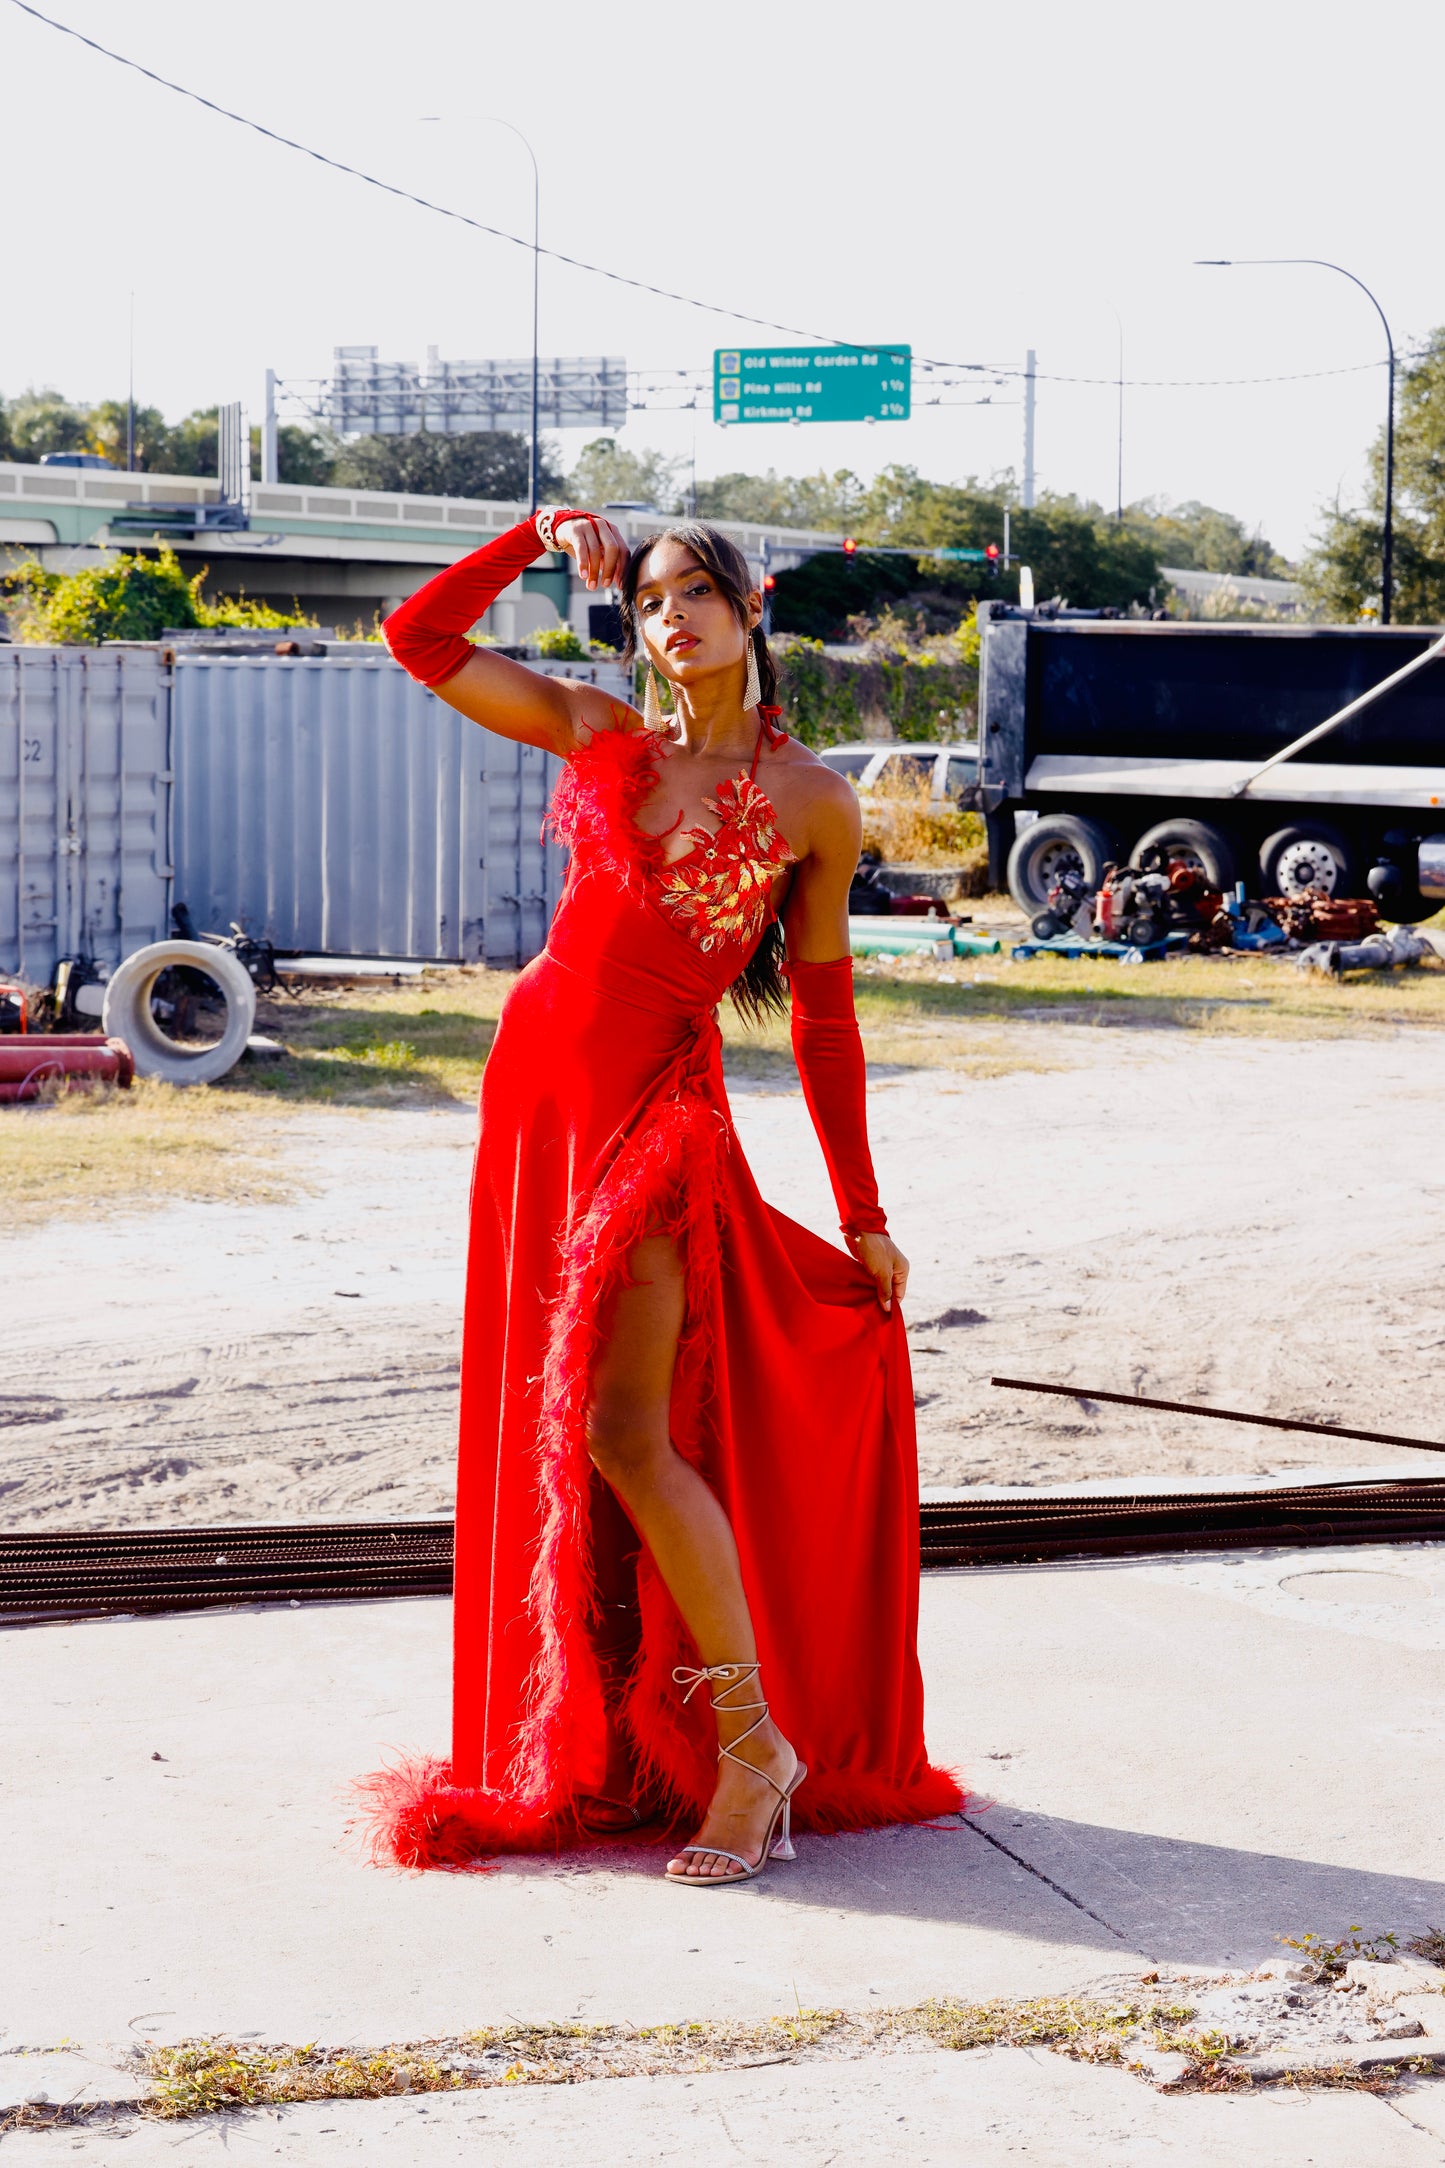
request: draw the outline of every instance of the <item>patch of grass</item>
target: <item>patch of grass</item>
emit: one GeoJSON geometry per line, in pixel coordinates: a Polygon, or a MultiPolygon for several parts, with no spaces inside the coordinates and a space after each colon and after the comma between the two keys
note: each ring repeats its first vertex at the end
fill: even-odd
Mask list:
{"type": "MultiPolygon", "coordinates": [[[[244,1062],[218,1085],[184,1090],[143,1081],[131,1092],[72,1093],[31,1107],[0,1108],[0,1210],[8,1224],[178,1197],[266,1199],[282,1192],[265,1164],[266,1133],[277,1113],[314,1107],[386,1109],[473,1104],[514,972],[441,966],[406,984],[310,990],[302,997],[273,996],[258,1008],[258,1029],[286,1049],[272,1065],[244,1062]]],[[[1445,1028],[1445,965],[1328,981],[1304,978],[1287,964],[1195,957],[1136,967],[1052,958],[1017,964],[1001,955],[934,965],[880,958],[859,967],[854,984],[865,1049],[874,1070],[941,1068],[978,1080],[1066,1067],[1071,1059],[1047,1026],[1127,1027],[1297,1039],[1383,1035],[1407,1028],[1445,1028]]],[[[736,1078],[793,1083],[787,1019],[748,1029],[725,1000],[720,1011],[726,1073],[736,1078]]]]}
{"type": "Polygon", "coordinates": [[[286,1048],[285,1059],[265,1067],[245,1063],[216,1089],[254,1093],[268,1100],[363,1106],[474,1103],[501,1009],[517,974],[476,966],[430,968],[419,982],[310,989],[297,998],[279,994],[258,1004],[257,1029],[286,1048]]]}
{"type": "Polygon", "coordinates": [[[1402,1947],[1405,1952],[1445,1968],[1445,1930],[1437,1927],[1427,1927],[1423,1932],[1405,1941],[1402,1947]]]}
{"type": "Polygon", "coordinates": [[[255,2048],[206,2039],[149,2051],[145,2060],[155,2088],[145,2112],[160,2119],[182,2119],[232,2107],[334,2099],[372,2099],[459,2089],[470,2082],[465,2071],[448,2067],[419,2049],[390,2048],[363,2055],[308,2046],[255,2048]]]}
{"type": "MultiPolygon", "coordinates": [[[[706,2021],[637,2026],[569,2022],[489,2027],[447,2038],[360,2050],[199,2040],[145,2050],[144,2065],[156,2088],[143,2113],[175,2121],[240,2106],[278,2106],[289,2102],[376,2098],[507,2085],[577,2083],[612,2077],[697,2074],[802,2059],[851,2059],[923,2044],[965,2052],[986,2047],[1045,2047],[1080,2061],[1136,2068],[1143,2050],[1183,2053],[1189,2066],[1166,2090],[1226,2092],[1271,2084],[1386,2092],[1399,2082],[1400,2070],[1362,2071],[1350,2065],[1300,2069],[1262,2080],[1231,2059],[1229,2040],[1222,2032],[1189,2030],[1192,2005],[1126,1994],[1115,2001],[1082,1994],[967,2002],[943,1999],[908,2008],[859,2012],[803,2009],[759,2023],[706,2021]]],[[[1360,1953],[1387,1945],[1388,1937],[1362,1943],[1360,1953]]]]}
{"type": "Polygon", "coordinates": [[[288,1193],[266,1166],[264,1127],[239,1098],[229,1104],[212,1091],[188,1091],[143,1079],[127,1092],[108,1087],[0,1109],[0,1220],[12,1228],[64,1215],[113,1208],[143,1197],[268,1201],[288,1193]]]}
{"type": "Polygon", "coordinates": [[[1131,1025],[1217,1034],[1290,1038],[1379,1035],[1414,1025],[1445,1029],[1445,965],[1438,962],[1389,973],[1349,973],[1337,982],[1300,974],[1292,964],[1251,957],[1184,956],[1131,967],[1106,959],[1068,959],[1050,956],[1016,962],[1006,954],[939,964],[880,958],[859,967],[856,977],[857,1006],[865,1035],[904,1020],[947,1023],[966,1016],[1037,1025],[1049,1022],[1100,1027],[1131,1025]]]}
{"type": "Polygon", "coordinates": [[[1125,2042],[1143,2029],[1178,2026],[1193,2014],[1187,2005],[1125,2002],[1107,2004],[1092,1997],[1037,1997],[1023,2001],[1001,1999],[979,2004],[931,2003],[908,2015],[917,2021],[917,2027],[940,2045],[962,2051],[985,2046],[1049,2046],[1076,2059],[1094,2062],[1117,2062],[1125,2059],[1125,2042]]]}
{"type": "Polygon", "coordinates": [[[305,2046],[243,2045],[224,2039],[197,2040],[146,2050],[145,2067],[156,2089],[143,2112],[161,2119],[184,2119],[228,2108],[332,2099],[358,2099],[517,2084],[578,2082],[598,2078],[676,2072],[695,2073],[780,2059],[818,2043],[847,2022],[840,2012],[803,2012],[759,2024],[699,2023],[638,2027],[570,2023],[484,2028],[452,2039],[390,2046],[362,2052],[305,2046]]]}
{"type": "MultiPolygon", "coordinates": [[[[855,994],[866,1058],[872,1069],[945,1068],[977,1079],[1027,1071],[1047,1071],[1071,1065],[1026,1027],[1011,1031],[988,1019],[980,1031],[968,994],[933,980],[924,987],[913,986],[921,971],[908,966],[908,977],[887,981],[887,991],[877,992],[874,981],[860,973],[855,977],[855,994]]],[[[788,1018],[771,1018],[761,1026],[745,1025],[726,1000],[719,1010],[726,1077],[796,1084],[788,1018]]]]}
{"type": "Polygon", "coordinates": [[[474,966],[438,971],[402,986],[318,990],[294,1001],[281,994],[258,1003],[257,1029],[286,1048],[283,1059],[266,1065],[246,1060],[216,1085],[181,1088],[141,1079],[132,1088],[48,1093],[34,1106],[0,1107],[0,1218],[10,1227],[63,1216],[175,1199],[269,1201],[290,1192],[270,1171],[266,1157],[277,1113],[314,1107],[381,1108],[474,1104],[503,1000],[517,975],[474,966]]]}

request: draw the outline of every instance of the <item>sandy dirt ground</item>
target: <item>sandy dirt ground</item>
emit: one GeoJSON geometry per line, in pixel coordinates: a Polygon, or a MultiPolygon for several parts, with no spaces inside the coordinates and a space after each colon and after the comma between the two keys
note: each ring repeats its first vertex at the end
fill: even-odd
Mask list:
{"type": "MultiPolygon", "coordinates": [[[[995,1371],[1445,1438],[1445,1171],[1439,1149],[1445,1034],[1423,1032],[1318,1043],[1040,1025],[1036,1036],[1054,1067],[975,1080],[937,1069],[876,1076],[869,1099],[883,1194],[915,1269],[910,1314],[923,1482],[932,1486],[1222,1478],[1311,1469],[1445,1473],[1445,1458],[991,1390],[995,1371]]],[[[454,1112],[313,1112],[276,1122],[276,1168],[295,1185],[289,1202],[187,1205],[0,1236],[5,1325],[0,1373],[0,1518],[10,1528],[426,1516],[450,1512],[458,1334],[473,1116],[454,1112]]],[[[765,1196],[823,1234],[836,1226],[820,1160],[797,1089],[736,1087],[737,1126],[765,1196]]]]}

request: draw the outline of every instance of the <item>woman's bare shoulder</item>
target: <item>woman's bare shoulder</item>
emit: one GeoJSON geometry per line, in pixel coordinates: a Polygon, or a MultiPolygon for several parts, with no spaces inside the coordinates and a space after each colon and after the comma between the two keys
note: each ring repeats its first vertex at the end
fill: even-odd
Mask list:
{"type": "Polygon", "coordinates": [[[821,761],[811,749],[794,740],[775,758],[769,789],[783,827],[800,849],[815,850],[834,839],[845,844],[862,828],[857,794],[850,780],[821,761]]]}

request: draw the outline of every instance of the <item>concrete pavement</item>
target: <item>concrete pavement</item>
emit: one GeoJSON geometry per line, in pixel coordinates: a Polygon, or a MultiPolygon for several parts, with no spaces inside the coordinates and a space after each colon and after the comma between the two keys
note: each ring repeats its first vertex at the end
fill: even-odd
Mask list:
{"type": "MultiPolygon", "coordinates": [[[[448,1606],[442,1601],[243,1611],[15,1629],[0,1639],[6,1964],[0,1977],[0,2056],[69,2042],[87,2053],[208,2033],[270,2041],[399,2042],[491,2023],[574,2019],[644,2023],[1068,1991],[1155,1967],[1247,1967],[1279,1952],[1279,1934],[1418,1931],[1445,1922],[1439,1809],[1445,1765],[1439,1649],[1445,1644],[1445,1549],[1423,1546],[957,1573],[924,1582],[922,1637],[932,1751],[965,1771],[980,1795],[965,1822],[801,1842],[798,1864],[713,1901],[664,1888],[655,1847],[506,1863],[482,1876],[411,1876],[371,1869],[343,1841],[346,1783],[392,1750],[445,1744],[448,1606]]],[[[850,2152],[864,2125],[886,2149],[894,2091],[924,2083],[917,2057],[871,2057],[825,2083],[810,2064],[786,2072],[627,2080],[450,2100],[280,2111],[314,2142],[364,2148],[408,2114],[438,2162],[486,2135],[491,2158],[555,2123],[556,2158],[571,2158],[568,2116],[611,2119],[636,2097],[635,2151],[581,2158],[670,2159],[645,2133],[714,2100],[797,2129],[807,2159],[827,2122],[850,2152]]],[[[1103,2135],[1123,2086],[1165,2158],[1214,2159],[1175,2142],[1201,2116],[1282,2143],[1275,2104],[1169,2099],[1115,2073],[1068,2072],[1056,2056],[931,2057],[907,2156],[918,2159],[994,2096],[1046,2104],[1087,2081],[1103,2135]]],[[[140,2164],[185,2133],[189,2153],[221,2141],[191,2123],[127,2138],[124,2159],[140,2164]]],[[[1334,2095],[1344,2145],[1359,2116],[1396,2110],[1334,2095]]],[[[978,2136],[1008,2132],[1015,2107],[999,2106],[978,2136]]],[[[1318,2149],[1257,2157],[1369,2160],[1318,2149]]]]}

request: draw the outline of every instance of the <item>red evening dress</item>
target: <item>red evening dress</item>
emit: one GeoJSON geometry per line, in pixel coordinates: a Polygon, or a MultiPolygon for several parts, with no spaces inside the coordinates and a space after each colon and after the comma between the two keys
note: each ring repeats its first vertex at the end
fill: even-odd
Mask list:
{"type": "MultiPolygon", "coordinates": [[[[405,1762],[367,1780],[377,1855],[410,1867],[481,1865],[490,1855],[594,1842],[577,1825],[575,1801],[601,1784],[605,1746],[603,1682],[594,1645],[598,1602],[638,1540],[588,1460],[584,1426],[609,1295],[625,1282],[628,1253],[646,1233],[671,1232],[683,1260],[687,1304],[672,1393],[672,1440],[714,1487],[733,1525],[771,1711],[810,1772],[795,1801],[795,1826],[828,1831],[923,1819],[961,1805],[958,1782],[928,1762],[915,1640],[919,1578],[916,1446],[909,1357],[900,1309],[884,1314],[863,1266],[762,1200],[729,1117],[715,1009],[767,928],[771,878],[792,859],[765,794],[742,772],[711,801],[721,825],[672,865],[635,817],[656,783],[657,743],[645,732],[599,729],[563,772],[550,818],[571,853],[569,876],[543,953],[522,972],[507,999],[484,1077],[468,1263],[456,1518],[454,1726],[451,1759],[405,1762]]],[[[679,1823],[700,1817],[716,1781],[716,1734],[705,1702],[682,1705],[671,1671],[697,1654],[645,1550],[635,1560],[640,1643],[624,1708],[643,1783],[679,1823]]]]}

